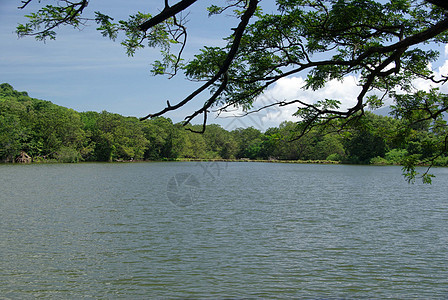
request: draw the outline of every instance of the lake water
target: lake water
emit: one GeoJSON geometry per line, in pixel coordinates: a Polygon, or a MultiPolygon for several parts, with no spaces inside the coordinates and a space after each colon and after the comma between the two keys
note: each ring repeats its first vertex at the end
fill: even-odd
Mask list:
{"type": "Polygon", "coordinates": [[[448,168],[432,169],[436,177],[432,185],[408,184],[401,175],[401,167],[391,167],[257,163],[166,162],[156,163],[0,165],[0,299],[73,298],[141,299],[146,298],[282,298],[329,299],[353,298],[448,299],[448,168]]]}

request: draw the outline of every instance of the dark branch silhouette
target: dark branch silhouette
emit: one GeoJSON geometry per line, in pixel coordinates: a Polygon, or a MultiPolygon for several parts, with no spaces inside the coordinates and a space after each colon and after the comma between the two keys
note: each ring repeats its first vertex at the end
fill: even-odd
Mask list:
{"type": "Polygon", "coordinates": [[[190,6],[198,0],[183,0],[172,6],[168,6],[167,0],[165,3],[165,7],[163,11],[149,20],[140,25],[139,28],[140,30],[145,31],[154,26],[161,23],[166,20],[172,17],[188,8],[190,6]]]}
{"type": "MultiPolygon", "coordinates": [[[[235,30],[234,37],[232,44],[228,53],[225,60],[217,73],[209,80],[199,88],[192,93],[183,100],[176,105],[168,106],[162,110],[156,113],[148,115],[140,119],[143,120],[155,117],[160,116],[164,114],[169,111],[175,110],[181,107],[193,99],[202,92],[212,85],[221,78],[221,76],[225,74],[229,68],[238,51],[241,40],[244,32],[251,18],[255,12],[258,4],[258,0],[250,0],[248,7],[242,16],[240,22],[238,26],[235,30]]],[[[220,94],[216,93],[207,101],[211,104],[208,106],[212,105],[220,94]]],[[[185,124],[185,125],[189,123],[190,118],[185,124]]]]}

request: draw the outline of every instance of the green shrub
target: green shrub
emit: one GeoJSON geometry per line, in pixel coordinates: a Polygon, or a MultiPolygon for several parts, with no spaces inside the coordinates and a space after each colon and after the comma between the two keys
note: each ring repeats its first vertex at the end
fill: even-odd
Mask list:
{"type": "Polygon", "coordinates": [[[383,158],[379,156],[378,156],[376,157],[375,157],[370,160],[370,164],[377,165],[386,165],[390,164],[389,161],[384,158],[383,158]]]}
{"type": "Polygon", "coordinates": [[[326,159],[326,160],[331,161],[342,161],[343,159],[343,157],[338,153],[334,153],[329,155],[328,155],[326,159]]]}
{"type": "Polygon", "coordinates": [[[448,166],[448,157],[444,156],[443,156],[436,158],[433,163],[435,167],[436,166],[448,166]]]}
{"type": "Polygon", "coordinates": [[[80,153],[75,149],[67,147],[62,147],[58,152],[56,155],[56,158],[58,162],[71,163],[78,163],[81,157],[80,153]]]}
{"type": "Polygon", "coordinates": [[[403,160],[403,159],[408,153],[409,152],[405,149],[393,149],[391,150],[385,154],[385,158],[389,163],[394,164],[401,164],[403,160]]]}

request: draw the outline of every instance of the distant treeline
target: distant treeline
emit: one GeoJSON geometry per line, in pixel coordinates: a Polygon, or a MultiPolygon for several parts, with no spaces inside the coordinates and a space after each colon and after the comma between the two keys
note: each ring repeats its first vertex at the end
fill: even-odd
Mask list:
{"type": "MultiPolygon", "coordinates": [[[[422,161],[429,157],[433,157],[437,150],[437,140],[441,134],[429,130],[429,124],[422,122],[412,126],[404,126],[401,120],[367,113],[356,126],[347,126],[337,132],[331,132],[331,128],[314,130],[297,140],[297,125],[293,122],[284,122],[278,127],[270,128],[263,132],[252,127],[229,131],[216,124],[207,125],[204,135],[189,131],[180,123],[174,124],[170,119],[162,117],[141,121],[134,117],[127,117],[107,112],[79,112],[45,101],[32,98],[25,92],[17,92],[11,85],[4,83],[0,85],[0,161],[13,162],[24,156],[35,162],[56,161],[60,162],[103,161],[155,160],[190,159],[204,159],[325,160],[352,163],[399,164],[404,156],[412,155],[422,161]]],[[[435,161],[436,165],[448,165],[448,157],[440,156],[435,161]]],[[[203,125],[187,125],[189,129],[201,130],[203,125]]]]}

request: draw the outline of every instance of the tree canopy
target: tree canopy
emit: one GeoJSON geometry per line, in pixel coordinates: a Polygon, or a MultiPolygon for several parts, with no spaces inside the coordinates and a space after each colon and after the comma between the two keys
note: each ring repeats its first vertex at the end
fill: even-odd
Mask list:
{"type": "MultiPolygon", "coordinates": [[[[133,55],[137,50],[147,46],[161,48],[161,59],[153,62],[153,75],[184,76],[188,79],[202,83],[196,90],[181,99],[170,99],[161,111],[151,113],[141,119],[154,118],[180,108],[203,94],[208,95],[206,100],[185,118],[184,126],[188,125],[194,118],[202,116],[202,132],[206,128],[207,116],[211,109],[221,112],[237,107],[250,113],[256,99],[280,79],[297,74],[306,76],[306,84],[299,88],[316,90],[323,87],[332,79],[342,80],[347,75],[358,75],[360,88],[354,105],[346,109],[341,108],[341,99],[317,99],[312,103],[299,99],[287,100],[281,99],[265,107],[293,105],[297,108],[295,114],[300,120],[295,127],[295,139],[309,132],[316,126],[333,126],[336,122],[340,128],[359,121],[365,114],[366,108],[380,108],[386,99],[394,100],[394,116],[407,120],[411,124],[428,121],[433,131],[447,126],[442,114],[448,110],[447,98],[436,89],[429,91],[418,91],[412,82],[417,79],[429,81],[435,85],[446,84],[448,76],[437,77],[429,65],[438,58],[439,53],[433,45],[445,44],[448,40],[448,4],[442,0],[411,1],[407,0],[275,0],[276,11],[272,13],[263,13],[263,6],[268,0],[236,0],[218,1],[206,10],[209,15],[223,14],[232,15],[240,21],[229,37],[223,37],[227,44],[222,47],[205,47],[190,60],[183,60],[184,49],[187,45],[187,28],[182,13],[201,1],[195,0],[180,0],[175,3],[163,2],[159,13],[136,12],[127,19],[115,22],[112,16],[97,11],[92,21],[83,16],[90,0],[74,1],[60,0],[44,6],[27,16],[28,22],[17,27],[18,36],[34,35],[38,40],[55,39],[57,26],[68,25],[79,28],[91,21],[96,22],[102,35],[114,40],[122,36],[127,55],[133,55]]],[[[442,155],[447,152],[447,137],[438,140],[442,155]]],[[[20,8],[25,9],[33,0],[22,1],[20,8]]],[[[413,171],[411,162],[408,167],[413,171]]]]}
{"type": "MultiPolygon", "coordinates": [[[[448,155],[440,155],[434,159],[440,152],[438,141],[441,137],[446,136],[446,130],[430,131],[427,123],[420,123],[419,126],[409,127],[406,121],[367,112],[360,124],[346,126],[343,131],[336,132],[330,128],[314,128],[304,137],[291,141],[291,137],[296,133],[296,124],[290,121],[286,121],[263,132],[253,127],[235,129],[230,131],[217,124],[207,124],[204,135],[185,130],[181,123],[174,124],[170,119],[159,117],[148,120],[140,121],[135,117],[126,117],[104,111],[100,113],[91,111],[81,113],[46,101],[32,98],[25,92],[17,92],[11,85],[4,83],[0,85],[0,161],[7,162],[20,161],[21,156],[29,157],[35,162],[122,161],[157,160],[213,160],[217,159],[315,162],[333,163],[337,162],[371,164],[426,164],[430,163],[440,166],[448,166],[448,155]]],[[[191,131],[200,130],[201,125],[186,125],[191,131]]]]}

